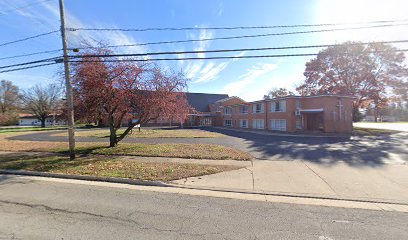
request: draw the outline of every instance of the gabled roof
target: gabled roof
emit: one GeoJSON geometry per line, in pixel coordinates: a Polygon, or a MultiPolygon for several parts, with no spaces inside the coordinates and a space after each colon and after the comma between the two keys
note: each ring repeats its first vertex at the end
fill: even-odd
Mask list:
{"type": "Polygon", "coordinates": [[[225,99],[230,97],[226,94],[217,94],[197,93],[186,93],[187,100],[190,105],[200,112],[209,112],[209,105],[214,103],[222,99],[225,99]]]}
{"type": "Polygon", "coordinates": [[[218,100],[217,103],[221,103],[232,99],[238,99],[242,101],[243,102],[247,102],[242,99],[236,96],[230,96],[232,97],[228,97],[223,99],[218,100]]]}

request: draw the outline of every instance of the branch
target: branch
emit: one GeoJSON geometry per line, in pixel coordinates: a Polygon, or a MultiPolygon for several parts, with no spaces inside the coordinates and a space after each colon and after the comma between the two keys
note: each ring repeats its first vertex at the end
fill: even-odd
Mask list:
{"type": "Polygon", "coordinates": [[[118,137],[116,138],[117,140],[117,142],[119,142],[125,138],[133,128],[135,126],[141,122],[139,121],[135,123],[131,123],[129,127],[118,137]]]}

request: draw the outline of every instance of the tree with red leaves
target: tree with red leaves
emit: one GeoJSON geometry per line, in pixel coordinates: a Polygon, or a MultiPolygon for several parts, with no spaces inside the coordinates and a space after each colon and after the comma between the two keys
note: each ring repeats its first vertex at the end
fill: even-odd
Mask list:
{"type": "Polygon", "coordinates": [[[149,63],[139,63],[104,57],[100,55],[113,54],[108,50],[102,49],[99,49],[81,54],[81,60],[73,63],[73,88],[77,118],[87,121],[98,121],[102,119],[106,120],[110,130],[110,146],[114,147],[129,134],[133,127],[164,116],[166,117],[181,113],[185,116],[189,110],[184,93],[187,87],[187,81],[183,73],[169,73],[149,63]],[[126,123],[128,127],[122,134],[118,135],[117,132],[124,123],[124,120],[133,120],[126,123]]]}
{"type": "Polygon", "coordinates": [[[388,98],[397,90],[396,86],[399,86],[405,82],[408,74],[404,53],[399,51],[394,47],[390,45],[379,43],[365,44],[358,42],[347,42],[340,45],[329,47],[320,51],[317,57],[306,63],[306,68],[304,73],[305,81],[296,89],[303,95],[330,94],[350,95],[356,98],[353,108],[353,115],[354,121],[359,120],[359,109],[367,106],[372,105],[376,108],[376,112],[387,105],[388,98]]]}

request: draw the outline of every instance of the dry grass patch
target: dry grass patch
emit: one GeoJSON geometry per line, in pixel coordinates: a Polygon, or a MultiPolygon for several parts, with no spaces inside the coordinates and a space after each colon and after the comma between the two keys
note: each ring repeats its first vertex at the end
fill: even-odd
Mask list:
{"type": "MultiPolygon", "coordinates": [[[[172,157],[196,159],[233,160],[249,160],[253,157],[245,152],[231,148],[213,144],[157,144],[135,143],[119,143],[118,147],[110,148],[108,147],[108,143],[76,142],[76,151],[81,154],[117,155],[139,156],[154,157],[172,157]]],[[[0,135],[0,151],[21,152],[48,152],[63,153],[67,152],[68,146],[67,142],[28,141],[12,140],[7,139],[7,137],[18,135],[23,133],[11,133],[6,135],[0,135]]]]}
{"type": "MultiPolygon", "coordinates": [[[[218,145],[208,144],[163,144],[123,143],[117,146],[112,148],[105,146],[92,146],[80,147],[77,149],[79,153],[86,154],[115,155],[137,156],[156,157],[175,157],[179,158],[202,159],[227,160],[227,159],[234,160],[251,160],[251,155],[245,152],[231,148],[218,145]]],[[[59,152],[64,152],[67,150],[63,150],[59,152]]]]}
{"type": "MultiPolygon", "coordinates": [[[[12,134],[8,134],[5,136],[0,135],[0,151],[4,151],[25,152],[46,152],[55,151],[64,148],[68,148],[68,142],[58,142],[36,141],[30,141],[10,140],[5,138],[17,135],[19,134],[15,133],[12,134]]],[[[76,145],[80,147],[101,146],[101,143],[77,143],[76,145]]]]}
{"type": "Polygon", "coordinates": [[[237,169],[237,167],[231,166],[205,165],[191,164],[165,163],[148,163],[131,160],[122,160],[118,157],[92,156],[80,157],[73,161],[69,160],[69,158],[64,156],[25,156],[13,155],[5,156],[3,155],[0,161],[0,169],[35,171],[61,174],[84,175],[107,177],[113,177],[134,179],[143,180],[152,180],[167,181],[197,176],[212,174],[224,171],[237,169]]]}

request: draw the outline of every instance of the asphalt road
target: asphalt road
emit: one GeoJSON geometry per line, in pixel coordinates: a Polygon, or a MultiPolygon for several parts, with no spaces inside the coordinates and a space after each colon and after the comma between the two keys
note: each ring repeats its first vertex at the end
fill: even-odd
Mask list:
{"type": "MultiPolygon", "coordinates": [[[[206,128],[204,130],[218,132],[223,134],[227,137],[215,138],[125,138],[123,142],[146,143],[193,143],[216,144],[235,148],[248,152],[256,158],[260,160],[300,160],[326,163],[333,163],[337,161],[341,161],[356,165],[396,163],[400,164],[408,161],[408,132],[390,135],[378,136],[327,137],[299,136],[281,136],[265,135],[248,132],[243,132],[225,129],[211,128],[206,128]]],[[[42,141],[67,141],[67,137],[59,136],[54,135],[62,131],[45,131],[11,137],[8,139],[17,140],[42,141]]],[[[108,142],[109,138],[83,137],[77,137],[75,141],[82,142],[108,142]]]]}
{"type": "Polygon", "coordinates": [[[0,239],[197,239],[316,239],[320,240],[339,239],[408,239],[408,217],[407,213],[313,206],[294,204],[272,203],[186,195],[143,191],[109,187],[50,182],[0,175],[0,239]]]}

